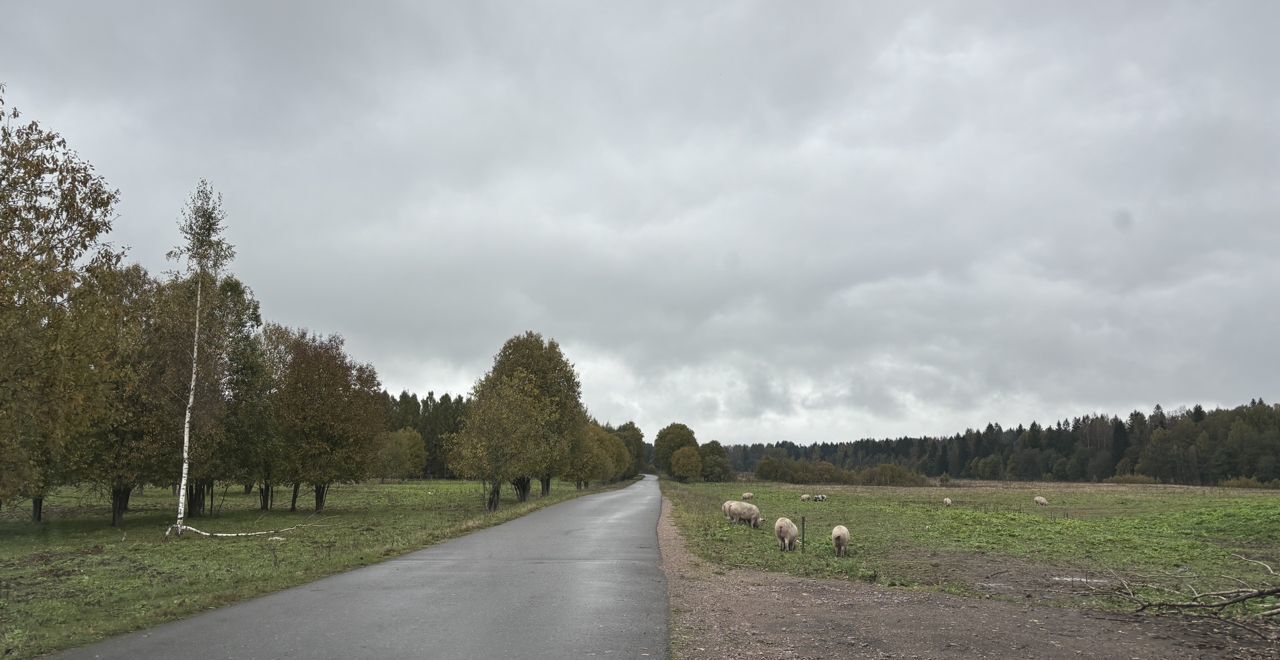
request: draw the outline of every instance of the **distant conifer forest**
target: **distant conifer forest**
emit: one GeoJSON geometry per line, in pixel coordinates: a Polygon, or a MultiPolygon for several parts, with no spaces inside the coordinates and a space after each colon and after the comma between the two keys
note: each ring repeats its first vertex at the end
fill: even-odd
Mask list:
{"type": "Polygon", "coordinates": [[[1114,481],[1142,481],[1195,485],[1280,486],[1280,407],[1258,399],[1231,409],[1206,410],[1200,405],[1165,412],[1158,404],[1149,415],[1136,410],[1126,417],[1087,415],[1042,426],[1036,422],[1007,429],[993,423],[982,430],[970,430],[947,437],[909,437],[818,443],[805,447],[792,442],[727,446],[731,464],[738,472],[753,472],[764,478],[801,483],[830,480],[821,476],[891,464],[929,476],[995,480],[1114,481]]]}

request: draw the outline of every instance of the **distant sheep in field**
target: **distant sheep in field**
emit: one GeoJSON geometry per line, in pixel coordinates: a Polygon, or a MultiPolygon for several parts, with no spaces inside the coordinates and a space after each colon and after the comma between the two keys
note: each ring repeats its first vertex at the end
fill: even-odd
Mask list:
{"type": "Polygon", "coordinates": [[[736,523],[745,523],[754,528],[759,528],[762,520],[761,514],[759,508],[754,505],[744,502],[732,502],[728,510],[728,515],[731,520],[736,523]]]}
{"type": "Polygon", "coordinates": [[[1033,501],[1038,505],[1043,506],[1050,505],[1047,499],[1041,496],[1036,496],[1033,501]]]}
{"type": "Polygon", "coordinates": [[[754,494],[750,492],[746,492],[742,494],[742,500],[745,500],[744,501],[753,499],[754,495],[754,494]]]}
{"type": "Polygon", "coordinates": [[[800,498],[801,502],[807,502],[811,500],[811,495],[807,494],[802,494],[800,498]]]}
{"type": "Polygon", "coordinates": [[[827,501],[828,497],[824,494],[823,494],[813,496],[813,501],[818,502],[822,502],[827,501]]]}
{"type": "Polygon", "coordinates": [[[774,528],[775,532],[775,537],[779,540],[780,551],[794,551],[799,532],[797,527],[789,518],[783,517],[776,520],[774,528]]]}
{"type": "Polygon", "coordinates": [[[831,535],[837,557],[842,557],[847,556],[847,551],[849,539],[849,531],[844,525],[838,525],[833,528],[831,535]]]}
{"type": "Polygon", "coordinates": [[[952,506],[953,502],[952,501],[949,497],[943,499],[943,502],[944,506],[948,507],[952,506]]]}

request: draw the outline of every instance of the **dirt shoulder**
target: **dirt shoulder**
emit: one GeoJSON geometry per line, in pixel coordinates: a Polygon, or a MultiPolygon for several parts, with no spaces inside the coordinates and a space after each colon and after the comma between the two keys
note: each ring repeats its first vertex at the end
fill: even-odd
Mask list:
{"type": "Polygon", "coordinates": [[[817,659],[831,658],[1280,658],[1280,646],[1228,625],[1211,621],[1101,613],[892,588],[849,581],[812,579],[741,569],[727,569],[705,563],[688,552],[672,518],[670,501],[665,497],[658,529],[671,609],[670,631],[673,657],[681,660],[739,658],[817,659]]]}

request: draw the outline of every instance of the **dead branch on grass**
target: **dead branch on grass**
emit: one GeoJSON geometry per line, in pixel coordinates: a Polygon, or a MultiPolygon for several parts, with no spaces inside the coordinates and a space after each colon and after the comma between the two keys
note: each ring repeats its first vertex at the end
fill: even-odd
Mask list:
{"type": "Polygon", "coordinates": [[[1211,591],[1200,591],[1190,580],[1201,576],[1190,574],[1175,574],[1163,572],[1159,575],[1123,575],[1111,570],[1112,586],[1105,588],[1085,584],[1091,592],[1119,598],[1136,606],[1135,612],[1177,613],[1198,618],[1208,618],[1243,629],[1270,640],[1278,639],[1274,629],[1270,631],[1241,622],[1241,616],[1266,620],[1280,616],[1280,607],[1271,607],[1267,599],[1280,597],[1280,588],[1271,577],[1277,575],[1269,564],[1238,555],[1232,555],[1243,561],[1259,565],[1267,571],[1267,576],[1252,582],[1236,576],[1217,576],[1225,581],[1237,583],[1238,587],[1211,591]],[[1269,608],[1262,611],[1249,612],[1249,607],[1259,605],[1269,608]],[[1152,598],[1151,593],[1169,594],[1162,598],[1152,598]],[[1169,581],[1165,583],[1158,582],[1162,578],[1169,581]]]}
{"type": "MultiPolygon", "coordinates": [[[[290,531],[301,528],[312,527],[325,527],[329,525],[318,523],[304,523],[281,529],[250,532],[228,533],[206,532],[187,525],[182,525],[180,530],[178,530],[178,536],[183,532],[191,532],[201,536],[212,538],[223,538],[246,537],[265,535],[274,535],[290,531]]],[[[172,533],[177,525],[172,525],[166,533],[166,538],[172,533]]]]}

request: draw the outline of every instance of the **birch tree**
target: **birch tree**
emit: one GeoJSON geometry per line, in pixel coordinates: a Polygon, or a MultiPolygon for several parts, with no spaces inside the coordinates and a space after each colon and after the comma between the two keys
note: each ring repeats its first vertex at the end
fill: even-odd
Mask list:
{"type": "Polygon", "coordinates": [[[234,249],[223,237],[225,214],[222,208],[221,195],[214,192],[210,184],[202,178],[183,211],[178,225],[185,243],[169,252],[169,258],[185,263],[185,272],[196,279],[196,293],[193,314],[194,324],[191,355],[191,374],[183,425],[182,462],[176,523],[169,530],[180,536],[185,525],[187,498],[187,484],[190,466],[190,438],[192,410],[194,406],[198,375],[197,366],[199,362],[201,306],[205,277],[215,280],[224,267],[234,256],[234,249]]]}

